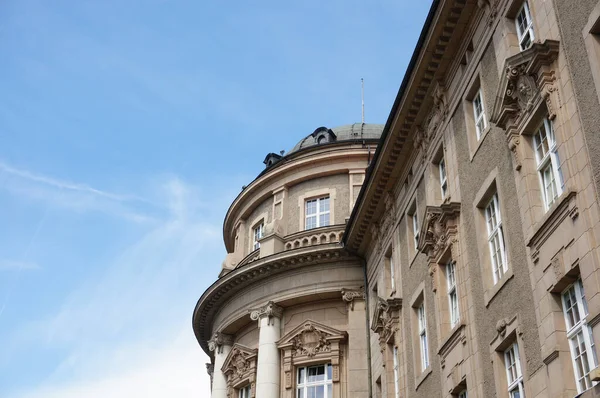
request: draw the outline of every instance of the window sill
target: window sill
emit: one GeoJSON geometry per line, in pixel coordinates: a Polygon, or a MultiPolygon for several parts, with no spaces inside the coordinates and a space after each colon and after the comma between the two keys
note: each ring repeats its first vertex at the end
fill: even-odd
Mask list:
{"type": "Polygon", "coordinates": [[[409,264],[409,268],[411,268],[415,261],[418,256],[419,252],[417,249],[414,249],[414,254],[412,255],[412,259],[411,259],[409,264]]]}
{"type": "Polygon", "coordinates": [[[450,351],[461,341],[466,342],[465,338],[465,326],[463,322],[459,321],[449,332],[449,333],[441,343],[438,351],[438,355],[443,359],[447,356],[450,351]]]}
{"type": "Polygon", "coordinates": [[[493,299],[508,281],[513,278],[514,274],[510,267],[507,272],[504,274],[503,278],[499,281],[492,287],[488,289],[484,292],[484,303],[487,308],[493,299]]]}
{"type": "Polygon", "coordinates": [[[432,372],[432,368],[431,364],[418,376],[417,377],[415,381],[415,390],[418,390],[419,387],[432,372]]]}
{"type": "Polygon", "coordinates": [[[482,133],[476,143],[476,146],[472,153],[470,157],[470,162],[473,162],[473,160],[481,146],[484,140],[490,131],[492,126],[489,123],[486,128],[482,133]]]}
{"type": "Polygon", "coordinates": [[[554,202],[544,215],[541,220],[534,225],[532,234],[527,240],[526,245],[531,248],[534,253],[532,255],[534,263],[537,263],[535,253],[568,215],[575,220],[579,214],[578,208],[576,204],[576,191],[567,188],[554,202]]]}

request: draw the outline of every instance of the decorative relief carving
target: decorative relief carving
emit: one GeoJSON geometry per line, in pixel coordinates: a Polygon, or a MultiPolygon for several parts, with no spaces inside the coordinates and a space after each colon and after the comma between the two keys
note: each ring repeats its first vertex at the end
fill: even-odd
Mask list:
{"type": "Polygon", "coordinates": [[[372,330],[379,335],[380,351],[384,352],[386,344],[392,341],[395,333],[399,330],[400,312],[402,301],[400,298],[387,299],[378,298],[378,301],[375,310],[371,327],[372,330]]]}
{"type": "Polygon", "coordinates": [[[529,115],[536,110],[540,103],[545,102],[551,121],[556,115],[556,111],[561,105],[557,87],[555,73],[552,67],[558,55],[559,47],[559,42],[552,40],[547,40],[543,43],[535,43],[528,49],[506,59],[504,68],[505,72],[501,79],[495,103],[491,117],[491,121],[506,131],[508,144],[514,157],[516,171],[521,169],[521,163],[519,152],[519,142],[518,138],[522,133],[529,115]]]}
{"type": "Polygon", "coordinates": [[[212,389],[213,380],[214,372],[214,364],[210,363],[206,363],[206,368],[207,372],[210,377],[210,381],[211,391],[212,389]]]}
{"type": "Polygon", "coordinates": [[[233,341],[233,336],[229,335],[219,332],[215,332],[212,337],[208,342],[208,346],[210,351],[215,351],[218,353],[223,353],[222,346],[225,345],[232,345],[233,341]]]}
{"type": "MultiPolygon", "coordinates": [[[[298,326],[281,338],[277,345],[283,354],[284,385],[286,389],[291,389],[293,385],[293,371],[295,362],[304,363],[309,360],[328,362],[332,363],[332,381],[337,384],[340,380],[340,364],[341,352],[340,343],[346,339],[346,333],[332,328],[314,321],[308,320],[298,326]]],[[[334,390],[340,390],[334,385],[334,390]]]]}
{"type": "Polygon", "coordinates": [[[456,237],[458,232],[458,218],[460,211],[461,204],[456,202],[442,204],[440,207],[427,206],[426,211],[424,227],[421,229],[425,231],[419,238],[417,247],[422,252],[428,256],[431,262],[437,263],[440,255],[444,253],[448,246],[456,241],[456,237]]]}
{"type": "Polygon", "coordinates": [[[343,301],[347,302],[349,305],[351,310],[354,310],[354,301],[355,299],[364,300],[366,299],[366,294],[363,287],[359,288],[361,289],[342,289],[341,293],[343,301]]]}
{"type": "Polygon", "coordinates": [[[279,306],[272,301],[269,301],[266,305],[259,308],[250,312],[250,316],[252,320],[256,321],[264,317],[268,317],[268,325],[274,324],[273,318],[281,318],[283,314],[283,308],[279,306]]]}
{"type": "Polygon", "coordinates": [[[253,349],[237,344],[235,344],[225,360],[221,370],[225,374],[227,381],[227,393],[229,398],[234,398],[235,387],[237,389],[240,385],[250,383],[253,391],[256,378],[256,372],[257,350],[253,349]]]}
{"type": "Polygon", "coordinates": [[[498,321],[496,325],[496,329],[498,333],[501,337],[504,337],[506,333],[506,328],[509,322],[507,319],[502,319],[498,321]]]}

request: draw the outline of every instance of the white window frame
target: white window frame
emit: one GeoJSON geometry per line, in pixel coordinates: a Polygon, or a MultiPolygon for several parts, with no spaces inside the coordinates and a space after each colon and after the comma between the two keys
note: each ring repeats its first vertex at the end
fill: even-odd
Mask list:
{"type": "Polygon", "coordinates": [[[459,310],[458,295],[456,283],[456,263],[451,260],[447,263],[446,268],[447,291],[449,307],[450,324],[452,329],[457,325],[460,320],[459,310]]]}
{"type": "Polygon", "coordinates": [[[419,238],[420,230],[418,218],[418,208],[415,200],[414,204],[413,202],[414,213],[411,215],[413,227],[413,232],[414,248],[416,252],[416,249],[417,251],[419,238]]]}
{"type": "Polygon", "coordinates": [[[324,363],[326,364],[321,364],[298,367],[296,371],[296,398],[309,398],[308,391],[310,387],[324,386],[323,390],[324,392],[324,398],[332,398],[333,394],[332,373],[333,369],[331,363],[324,363]],[[324,380],[309,382],[308,377],[309,369],[316,368],[319,367],[324,367],[324,380]],[[300,381],[300,374],[301,370],[304,370],[304,380],[300,381]]]}
{"type": "Polygon", "coordinates": [[[557,152],[557,147],[556,140],[552,124],[546,117],[534,134],[533,139],[537,168],[545,211],[549,210],[553,203],[563,191],[563,181],[559,158],[557,152]]]}
{"type": "Polygon", "coordinates": [[[444,157],[442,157],[438,164],[439,173],[440,179],[440,184],[441,194],[442,200],[445,200],[447,196],[448,190],[447,173],[446,168],[445,161],[444,157]]]}
{"type": "Polygon", "coordinates": [[[515,397],[514,393],[518,393],[520,398],[525,398],[523,379],[520,360],[519,349],[518,345],[515,341],[509,348],[504,351],[504,361],[507,377],[507,386],[509,398],[515,397]]]}
{"type": "Polygon", "coordinates": [[[238,398],[250,398],[251,396],[251,385],[249,384],[238,389],[238,398]]]}
{"type": "Polygon", "coordinates": [[[587,323],[588,310],[582,283],[580,278],[575,283],[566,288],[561,294],[561,298],[567,331],[567,336],[570,348],[574,374],[579,394],[595,385],[589,378],[589,372],[597,366],[597,362],[594,342],[591,329],[587,323]],[[581,362],[581,369],[578,365],[579,359],[581,362]]]}
{"type": "Polygon", "coordinates": [[[264,232],[264,221],[262,221],[256,225],[253,229],[253,251],[259,249],[260,247],[260,240],[263,236],[264,232]]]}
{"type": "Polygon", "coordinates": [[[475,127],[477,140],[480,140],[482,135],[487,127],[487,121],[485,111],[485,106],[484,106],[482,90],[480,87],[477,92],[472,101],[473,107],[473,115],[475,123],[475,127]],[[480,108],[478,111],[478,103],[480,108]]]}
{"type": "Polygon", "coordinates": [[[506,257],[506,250],[503,232],[502,221],[498,198],[498,194],[495,193],[485,209],[485,219],[488,236],[488,242],[494,285],[501,279],[508,270],[508,267],[506,257]],[[498,259],[498,250],[500,253],[500,259],[498,259]]]}
{"type": "Polygon", "coordinates": [[[515,22],[517,34],[519,42],[519,47],[521,51],[528,49],[533,43],[535,39],[534,31],[533,26],[533,21],[531,15],[529,6],[527,1],[524,1],[515,18],[515,22]],[[526,23],[522,26],[518,23],[521,15],[526,23]],[[526,40],[527,36],[529,36],[529,45],[525,46],[524,44],[526,40]]]}
{"type": "Polygon", "coordinates": [[[331,202],[330,197],[331,196],[327,195],[316,198],[310,199],[305,200],[305,230],[327,226],[331,225],[330,214],[331,206],[331,202]],[[315,203],[315,213],[308,214],[308,207],[309,203],[315,203]],[[308,225],[309,225],[308,220],[313,217],[315,217],[315,226],[309,228],[308,225]],[[321,223],[321,216],[327,215],[327,220],[323,223],[321,223]],[[325,200],[328,203],[327,210],[323,210],[325,200]]]}
{"type": "Polygon", "coordinates": [[[422,302],[417,310],[419,334],[419,340],[421,359],[421,372],[425,371],[429,366],[429,354],[427,336],[427,328],[426,315],[425,311],[424,302],[422,302]]]}
{"type": "Polygon", "coordinates": [[[399,368],[398,351],[398,347],[394,346],[393,349],[393,366],[394,388],[394,398],[400,398],[399,377],[399,368]]]}

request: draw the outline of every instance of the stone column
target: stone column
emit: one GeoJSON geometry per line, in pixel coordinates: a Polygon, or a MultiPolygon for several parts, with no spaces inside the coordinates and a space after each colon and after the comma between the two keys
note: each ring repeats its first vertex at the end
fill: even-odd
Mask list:
{"type": "Polygon", "coordinates": [[[342,299],[347,303],[348,313],[348,351],[347,390],[350,397],[367,397],[369,392],[368,365],[368,347],[369,341],[365,332],[366,312],[365,301],[366,297],[363,289],[342,289],[342,299]]]}
{"type": "Polygon", "coordinates": [[[209,347],[209,350],[214,352],[214,357],[215,357],[213,370],[211,398],[227,398],[227,382],[225,374],[223,373],[221,369],[231,349],[233,341],[233,337],[219,332],[216,332],[208,343],[209,347]]]}
{"type": "Polygon", "coordinates": [[[256,397],[263,398],[278,398],[280,393],[280,376],[281,372],[280,363],[280,354],[276,344],[280,337],[280,320],[283,313],[283,309],[270,300],[266,305],[251,312],[251,320],[258,320],[259,332],[259,340],[257,370],[256,387],[256,397]]]}

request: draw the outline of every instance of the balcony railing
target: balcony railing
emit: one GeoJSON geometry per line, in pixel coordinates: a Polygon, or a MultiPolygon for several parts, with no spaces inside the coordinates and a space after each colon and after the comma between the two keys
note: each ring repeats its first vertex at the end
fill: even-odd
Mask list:
{"type": "Polygon", "coordinates": [[[299,248],[324,244],[340,242],[344,232],[345,224],[340,225],[335,225],[324,227],[311,229],[302,231],[289,235],[284,238],[284,247],[285,251],[299,248]]]}

